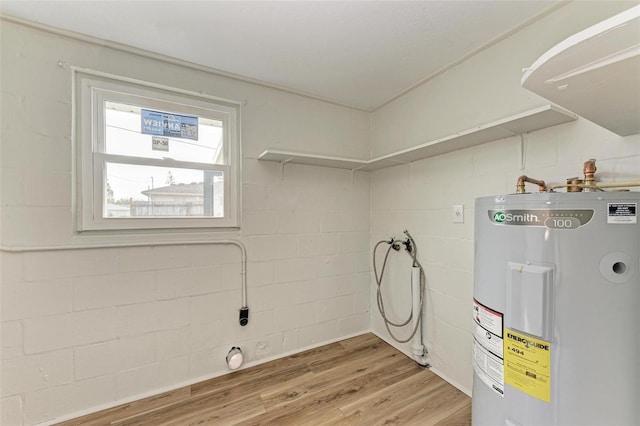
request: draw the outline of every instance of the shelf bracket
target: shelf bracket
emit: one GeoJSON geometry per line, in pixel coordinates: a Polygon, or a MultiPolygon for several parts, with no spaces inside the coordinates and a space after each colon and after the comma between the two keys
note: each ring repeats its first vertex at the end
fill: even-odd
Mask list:
{"type": "Polygon", "coordinates": [[[351,169],[350,170],[351,184],[353,187],[355,180],[355,172],[360,170],[365,167],[363,166],[355,168],[351,169]]]}
{"type": "Polygon", "coordinates": [[[283,181],[284,179],[284,168],[285,164],[290,162],[294,159],[293,158],[289,158],[286,160],[284,160],[279,163],[280,165],[280,180],[283,181]]]}

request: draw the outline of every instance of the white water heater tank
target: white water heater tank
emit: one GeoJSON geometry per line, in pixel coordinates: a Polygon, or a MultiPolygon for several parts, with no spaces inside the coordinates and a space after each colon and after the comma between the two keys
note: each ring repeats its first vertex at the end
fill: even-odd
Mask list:
{"type": "Polygon", "coordinates": [[[478,198],[475,204],[475,229],[473,370],[472,424],[476,426],[575,425],[640,425],[640,221],[638,217],[639,192],[586,192],[582,193],[548,193],[495,196],[478,198]]]}

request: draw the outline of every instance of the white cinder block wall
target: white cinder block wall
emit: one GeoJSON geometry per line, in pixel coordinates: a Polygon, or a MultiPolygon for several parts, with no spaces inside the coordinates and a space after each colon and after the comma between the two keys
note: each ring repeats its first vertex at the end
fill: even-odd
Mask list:
{"type": "MultiPolygon", "coordinates": [[[[470,395],[472,378],[471,355],[471,301],[473,290],[473,218],[474,198],[481,196],[515,192],[517,177],[523,174],[553,183],[564,183],[566,178],[581,175],[583,161],[596,157],[599,178],[603,180],[637,180],[640,176],[640,135],[620,137],[584,119],[530,133],[525,138],[524,168],[521,168],[520,137],[514,137],[372,173],[372,243],[394,236],[401,237],[403,229],[408,229],[417,241],[421,263],[425,266],[428,285],[425,336],[434,370],[470,395]],[[464,205],[465,223],[452,224],[452,205],[464,205]]],[[[372,113],[372,154],[377,156],[423,143],[546,104],[545,100],[519,87],[523,68],[529,66],[543,53],[571,34],[633,6],[638,2],[572,2],[372,113]]],[[[390,313],[396,319],[405,318],[409,310],[410,258],[405,255],[395,255],[387,268],[390,280],[383,280],[383,294],[394,293],[386,296],[390,313]]],[[[377,312],[375,286],[371,285],[372,327],[375,333],[388,340],[388,334],[377,312]]],[[[410,354],[410,344],[395,346],[410,354]]]]}
{"type": "Polygon", "coordinates": [[[332,155],[367,158],[369,146],[369,114],[312,99],[64,37],[4,21],[1,26],[2,170],[2,246],[29,247],[89,242],[144,241],[176,237],[130,235],[87,239],[73,236],[72,204],[71,65],[245,102],[242,108],[243,189],[242,232],[180,235],[181,239],[237,239],[247,246],[249,325],[243,328],[238,325],[238,310],[241,305],[240,250],[233,246],[178,246],[2,253],[2,365],[2,425],[32,425],[227,372],[225,357],[232,345],[241,345],[249,361],[256,362],[369,330],[369,238],[370,175],[335,169],[287,165],[282,176],[279,164],[255,160],[265,148],[289,148],[332,155]]]}
{"type": "MultiPolygon", "coordinates": [[[[1,254],[2,425],[28,425],[63,417],[225,372],[224,356],[232,344],[241,344],[253,363],[370,329],[388,339],[375,307],[375,288],[370,276],[370,250],[377,241],[410,230],[418,242],[420,259],[426,268],[428,291],[425,335],[435,370],[467,393],[471,390],[470,332],[473,256],[473,201],[476,196],[514,191],[516,177],[525,174],[556,182],[580,173],[582,160],[597,157],[600,177],[606,180],[636,178],[640,169],[640,137],[621,138],[585,120],[527,134],[525,168],[520,168],[519,139],[511,138],[368,174],[326,168],[286,165],[282,176],[279,165],[254,160],[264,148],[291,149],[327,155],[366,158],[405,148],[544,104],[543,100],[519,87],[521,69],[569,34],[634,5],[629,2],[573,2],[370,114],[64,37],[2,21],[2,99],[1,192],[2,246],[65,245],[79,240],[73,236],[70,64],[242,101],[243,179],[243,226],[240,233],[184,234],[181,239],[236,238],[248,246],[250,326],[243,329],[236,323],[240,300],[239,251],[233,246],[172,246],[1,254]],[[465,224],[451,224],[452,204],[465,204],[465,224]]],[[[388,310],[401,316],[408,308],[408,257],[393,257],[387,269],[388,283],[401,282],[387,293],[388,310]]],[[[127,235],[127,242],[152,238],[127,235]]]]}

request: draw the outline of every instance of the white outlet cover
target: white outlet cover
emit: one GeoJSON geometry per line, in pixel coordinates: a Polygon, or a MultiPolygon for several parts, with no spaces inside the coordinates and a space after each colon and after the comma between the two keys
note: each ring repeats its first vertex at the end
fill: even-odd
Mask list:
{"type": "Polygon", "coordinates": [[[453,208],[453,215],[452,217],[453,223],[464,223],[464,206],[462,205],[454,205],[453,208]]]}

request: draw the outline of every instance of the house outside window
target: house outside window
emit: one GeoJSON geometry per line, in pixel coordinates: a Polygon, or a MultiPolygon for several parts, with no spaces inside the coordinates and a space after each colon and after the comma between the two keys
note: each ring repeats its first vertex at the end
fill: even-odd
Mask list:
{"type": "Polygon", "coordinates": [[[76,70],[74,74],[76,95],[75,100],[77,164],[77,214],[79,231],[131,229],[193,228],[234,228],[239,226],[240,151],[239,132],[239,104],[184,91],[111,76],[100,75],[76,70]]]}

